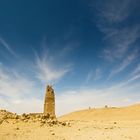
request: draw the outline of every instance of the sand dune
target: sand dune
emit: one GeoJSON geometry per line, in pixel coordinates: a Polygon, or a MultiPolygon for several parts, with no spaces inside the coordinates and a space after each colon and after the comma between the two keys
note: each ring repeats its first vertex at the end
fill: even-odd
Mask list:
{"type": "Polygon", "coordinates": [[[67,114],[61,117],[60,116],[60,120],[85,120],[89,121],[96,120],[140,120],[140,104],[135,104],[137,105],[134,105],[127,107],[116,108],[116,107],[101,108],[97,109],[90,109],[78,111],[67,114]]]}
{"type": "Polygon", "coordinates": [[[63,116],[58,118],[58,120],[54,119],[51,119],[47,116],[43,116],[43,114],[23,114],[22,116],[3,110],[0,111],[0,140],[139,140],[140,138],[140,104],[138,104],[133,106],[118,108],[108,108],[92,109],[77,111],[63,116]]]}

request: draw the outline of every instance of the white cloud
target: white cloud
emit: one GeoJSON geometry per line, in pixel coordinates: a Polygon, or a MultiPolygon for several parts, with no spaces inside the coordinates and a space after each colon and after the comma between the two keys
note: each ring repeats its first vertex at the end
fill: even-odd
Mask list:
{"type": "Polygon", "coordinates": [[[34,86],[34,82],[26,77],[24,76],[19,75],[17,72],[11,70],[9,71],[5,68],[1,66],[0,69],[0,94],[6,96],[13,98],[16,98],[21,96],[25,94],[26,95],[31,94],[32,91],[33,93],[34,86]]]}
{"type": "Polygon", "coordinates": [[[104,2],[103,6],[100,7],[99,11],[99,15],[105,23],[109,23],[112,24],[118,22],[120,22],[126,19],[126,17],[127,19],[130,13],[133,9],[134,8],[130,5],[132,4],[131,2],[133,1],[129,0],[122,0],[124,1],[119,0],[115,1],[117,0],[109,0],[106,2],[104,2]]]}
{"type": "Polygon", "coordinates": [[[138,64],[136,68],[135,67],[134,71],[129,75],[134,76],[138,74],[140,74],[140,64],[138,64]]]}
{"type": "MultiPolygon", "coordinates": [[[[137,102],[140,98],[140,97],[137,96],[139,91],[139,85],[125,86],[134,81],[129,81],[125,80],[127,81],[123,81],[117,85],[111,86],[113,87],[108,87],[101,89],[85,88],[83,87],[76,90],[72,90],[65,91],[61,93],[56,93],[56,109],[57,115],[60,115],[73,111],[90,107],[104,107],[105,105],[114,106],[126,105],[131,104],[137,102]],[[135,94],[134,92],[135,89],[135,94]],[[133,91],[133,96],[132,94],[133,91]]],[[[17,75],[11,71],[9,74],[5,68],[4,70],[0,67],[1,68],[0,75],[0,97],[1,95],[0,102],[0,106],[2,109],[6,109],[13,112],[22,113],[27,112],[25,113],[34,112],[42,112],[43,110],[43,106],[44,100],[42,99],[38,99],[38,95],[36,95],[36,93],[40,93],[37,86],[35,89],[35,84],[29,79],[24,76],[22,77],[17,75]]],[[[134,74],[133,79],[135,75],[134,74]]]]}
{"type": "MultiPolygon", "coordinates": [[[[96,90],[91,88],[85,89],[84,88],[73,91],[66,91],[56,96],[56,106],[57,114],[58,116],[71,112],[78,110],[84,109],[88,109],[90,106],[91,108],[98,107],[104,107],[105,105],[112,106],[123,106],[133,104],[140,101],[140,95],[138,98],[137,94],[131,93],[130,92],[129,90],[132,88],[132,89],[135,89],[135,86],[131,87],[131,88],[129,87],[114,86],[112,87],[102,89],[98,89],[96,90]],[[134,94],[133,96],[131,95],[134,94]]],[[[139,92],[139,89],[137,89],[137,93],[139,92]]]]}
{"type": "MultiPolygon", "coordinates": [[[[106,47],[103,51],[103,53],[102,57],[109,61],[113,62],[115,60],[119,60],[123,58],[127,53],[130,50],[128,49],[133,49],[137,40],[140,36],[140,25],[136,24],[138,23],[133,23],[130,25],[123,26],[125,25],[123,24],[127,19],[128,18],[133,16],[133,11],[137,8],[137,0],[113,0],[108,0],[103,2],[100,0],[96,2],[95,3],[96,7],[96,11],[95,13],[97,16],[96,20],[97,26],[99,29],[104,35],[103,41],[104,40],[105,42],[103,43],[106,43],[106,47]]],[[[93,6],[92,6],[90,7],[95,7],[93,6]]]]}
{"type": "Polygon", "coordinates": [[[52,61],[47,55],[48,54],[44,55],[41,57],[37,56],[36,59],[36,71],[37,69],[36,74],[38,79],[46,83],[52,82],[56,82],[57,81],[60,79],[71,70],[71,66],[70,65],[62,66],[60,67],[59,65],[59,68],[55,66],[56,62],[52,61]]]}
{"type": "Polygon", "coordinates": [[[6,110],[20,114],[25,113],[31,113],[35,112],[39,113],[43,112],[43,100],[35,98],[25,99],[15,100],[17,99],[13,100],[15,99],[6,99],[2,98],[1,100],[0,98],[0,109],[6,109],[6,110]]]}
{"type": "Polygon", "coordinates": [[[137,56],[137,51],[134,52],[130,55],[129,55],[125,58],[124,59],[117,67],[115,66],[116,67],[112,69],[110,74],[108,78],[108,79],[112,78],[112,77],[126,69],[131,63],[132,65],[132,63],[137,56]]]}
{"type": "Polygon", "coordinates": [[[20,73],[20,75],[15,71],[11,69],[12,70],[6,69],[2,64],[0,67],[0,108],[3,109],[7,109],[7,110],[19,113],[30,112],[41,112],[42,110],[43,104],[42,102],[43,100],[37,98],[41,95],[38,94],[41,94],[39,90],[39,87],[37,87],[35,82],[20,73]]]}
{"type": "Polygon", "coordinates": [[[131,88],[131,86],[135,91],[135,88],[137,89],[138,88],[139,90],[139,86],[140,82],[139,84],[140,80],[139,82],[140,78],[140,74],[139,65],[130,73],[129,74],[126,79],[123,80],[119,83],[113,86],[113,88],[127,87],[131,88]],[[133,86],[135,86],[135,87],[134,89],[133,86]]]}
{"type": "Polygon", "coordinates": [[[129,27],[121,29],[116,29],[115,31],[111,31],[106,34],[106,36],[105,40],[106,40],[108,45],[109,45],[108,47],[104,49],[103,57],[108,60],[111,61],[115,60],[116,59],[122,59],[127,53],[129,49],[134,48],[134,45],[133,45],[140,36],[140,26],[135,26],[131,28],[129,27]]]}
{"type": "MultiPolygon", "coordinates": [[[[27,73],[19,68],[18,70],[18,67],[9,68],[5,67],[1,62],[0,65],[0,108],[19,113],[22,113],[27,112],[25,113],[34,112],[42,112],[43,110],[43,105],[44,101],[42,97],[42,94],[44,97],[44,92],[41,88],[50,82],[55,82],[59,80],[66,74],[71,70],[71,65],[67,63],[65,66],[61,61],[61,63],[57,63],[60,56],[61,54],[61,60],[63,56],[63,55],[69,52],[69,50],[65,50],[64,52],[60,54],[61,53],[57,52],[58,56],[50,54],[49,54],[45,51],[44,50],[44,54],[40,57],[36,55],[34,64],[32,61],[29,61],[27,65],[31,67],[27,67],[27,73]],[[38,80],[34,81],[33,82],[37,76],[38,80]],[[34,74],[34,77],[31,75],[34,74]],[[43,82],[43,86],[42,84],[41,82],[43,82]]],[[[26,65],[22,63],[22,67],[26,65]]],[[[19,63],[18,66],[20,65],[19,63]]]]}
{"type": "Polygon", "coordinates": [[[129,78],[128,81],[124,84],[132,82],[136,80],[140,79],[140,73],[135,75],[134,74],[131,78],[130,76],[130,80],[129,78]]]}
{"type": "Polygon", "coordinates": [[[34,104],[40,102],[40,100],[36,98],[38,98],[40,93],[39,88],[40,87],[36,87],[36,84],[30,79],[20,73],[20,75],[15,71],[7,69],[2,65],[1,67],[0,65],[0,108],[19,113],[27,112],[32,111],[38,111],[41,106],[39,104],[37,105],[34,104]]]}
{"type": "Polygon", "coordinates": [[[102,75],[101,70],[102,69],[97,68],[95,72],[95,76],[94,79],[95,81],[100,79],[101,77],[101,73],[102,75]]]}
{"type": "Polygon", "coordinates": [[[2,47],[6,48],[7,51],[14,56],[17,57],[16,53],[13,51],[9,45],[4,39],[0,38],[0,44],[2,44],[2,46],[0,45],[2,47]]]}
{"type": "Polygon", "coordinates": [[[85,81],[86,85],[87,84],[92,81],[96,81],[100,79],[102,75],[101,69],[97,68],[96,68],[95,72],[94,70],[90,70],[85,81]]]}

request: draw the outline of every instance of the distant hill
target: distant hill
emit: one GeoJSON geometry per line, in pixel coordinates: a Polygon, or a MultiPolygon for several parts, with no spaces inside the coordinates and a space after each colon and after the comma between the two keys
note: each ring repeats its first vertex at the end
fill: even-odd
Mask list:
{"type": "Polygon", "coordinates": [[[103,120],[140,120],[140,104],[136,104],[131,106],[118,108],[114,107],[103,108],[93,109],[82,110],[74,112],[64,115],[59,118],[61,120],[82,120],[86,121],[103,120]]]}

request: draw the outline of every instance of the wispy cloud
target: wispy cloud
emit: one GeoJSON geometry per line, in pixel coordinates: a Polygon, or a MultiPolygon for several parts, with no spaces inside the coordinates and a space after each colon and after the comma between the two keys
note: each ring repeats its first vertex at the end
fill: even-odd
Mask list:
{"type": "Polygon", "coordinates": [[[135,94],[133,94],[133,97],[131,92],[135,89],[135,86],[131,87],[123,87],[117,86],[119,87],[110,87],[102,89],[96,89],[96,90],[91,88],[85,89],[84,88],[73,91],[66,91],[56,96],[56,106],[57,114],[60,115],[78,110],[84,109],[88,109],[90,107],[94,108],[95,107],[104,107],[105,105],[112,106],[123,106],[133,104],[140,101],[139,99],[140,99],[138,95],[139,90],[138,87],[135,91],[135,94]],[[129,90],[131,89],[132,91],[130,92],[129,90]]]}
{"type": "Polygon", "coordinates": [[[134,67],[134,69],[128,76],[128,78],[126,82],[124,82],[124,86],[125,85],[129,83],[134,82],[140,79],[140,65],[139,63],[135,69],[134,67]]]}
{"type": "Polygon", "coordinates": [[[116,59],[121,59],[127,54],[129,49],[133,49],[135,45],[135,43],[140,36],[140,26],[134,26],[130,28],[117,29],[113,31],[111,31],[108,33],[106,35],[105,41],[106,41],[108,45],[109,46],[105,48],[103,53],[103,57],[108,60],[111,61],[115,60],[116,59]]]}
{"type": "Polygon", "coordinates": [[[96,24],[99,29],[104,35],[104,36],[103,40],[106,45],[106,47],[104,48],[102,57],[111,62],[112,62],[119,59],[123,59],[124,56],[128,54],[127,53],[130,49],[134,48],[135,44],[137,40],[140,36],[140,25],[134,22],[133,23],[129,25],[128,23],[126,26],[127,19],[133,16],[133,12],[137,7],[137,0],[131,1],[133,0],[122,0],[124,1],[118,0],[110,0],[102,2],[101,0],[95,2],[96,7],[92,6],[90,7],[96,8],[95,16],[97,17],[96,24]]]}
{"type": "Polygon", "coordinates": [[[36,83],[27,77],[27,76],[20,73],[19,75],[17,71],[10,69],[10,70],[5,67],[2,64],[0,67],[0,107],[4,109],[9,109],[7,110],[13,111],[19,113],[28,112],[41,111],[43,110],[39,110],[42,108],[41,103],[42,105],[42,100],[37,98],[41,96],[38,94],[41,94],[39,90],[40,89],[37,85],[36,87],[36,83]]]}
{"type": "Polygon", "coordinates": [[[87,83],[99,80],[101,78],[102,74],[101,69],[100,68],[96,68],[96,70],[90,70],[87,76],[85,84],[86,83],[87,83]]]}
{"type": "Polygon", "coordinates": [[[134,76],[140,73],[140,64],[138,64],[136,68],[134,70],[130,75],[130,76],[134,76]]]}
{"type": "Polygon", "coordinates": [[[2,47],[6,48],[7,51],[12,55],[16,57],[17,57],[16,53],[13,51],[9,45],[4,39],[0,38],[0,47],[2,47]]]}
{"type": "MultiPolygon", "coordinates": [[[[56,105],[57,115],[61,115],[75,110],[84,109],[89,107],[104,107],[105,105],[112,106],[119,106],[126,105],[138,102],[139,100],[139,86],[136,85],[130,86],[132,82],[136,80],[136,76],[140,78],[139,71],[139,64],[138,67],[133,70],[132,72],[132,76],[124,81],[116,85],[111,86],[100,89],[88,88],[82,87],[78,89],[74,90],[69,90],[61,92],[56,94],[56,105]],[[134,92],[135,89],[135,94],[134,92]]],[[[40,92],[38,88],[34,82],[30,79],[29,79],[25,76],[20,75],[20,76],[16,73],[12,71],[8,72],[4,67],[0,67],[0,97],[1,95],[0,102],[0,107],[16,112],[20,113],[27,112],[42,112],[43,108],[43,101],[44,100],[36,98],[38,97],[37,93],[39,94],[40,92]]]]}
{"type": "Polygon", "coordinates": [[[126,19],[126,17],[127,19],[130,13],[133,9],[132,5],[131,7],[132,1],[133,0],[122,0],[124,1],[119,0],[115,1],[117,0],[110,0],[102,2],[105,4],[101,5],[100,4],[100,9],[98,9],[99,13],[99,15],[104,23],[105,25],[105,23],[109,23],[109,25],[117,22],[120,22],[126,19]]]}
{"type": "MultiPolygon", "coordinates": [[[[97,7],[91,6],[92,9],[93,7],[97,10],[95,10],[96,21],[95,21],[98,28],[103,34],[103,41],[105,45],[100,55],[100,56],[104,61],[105,59],[108,64],[110,64],[110,68],[109,72],[110,72],[109,76],[106,78],[112,81],[113,81],[114,76],[118,75],[119,74],[121,75],[123,71],[127,69],[128,67],[133,65],[136,61],[135,61],[138,57],[138,50],[139,52],[138,44],[138,40],[140,37],[140,25],[135,22],[130,22],[130,24],[125,24],[128,23],[128,19],[130,21],[133,16],[137,16],[136,14],[134,15],[134,11],[140,6],[137,6],[137,0],[131,1],[133,0],[122,0],[124,1],[118,0],[110,0],[102,2],[101,0],[100,0],[95,2],[93,2],[96,6],[97,7]]],[[[138,78],[138,75],[134,75],[136,76],[130,78],[130,79],[125,81],[126,84],[133,81],[136,78],[138,78]]],[[[128,76],[129,78],[129,73],[128,76]]]]}
{"type": "Polygon", "coordinates": [[[132,62],[136,59],[137,55],[137,51],[134,51],[133,53],[129,55],[125,58],[124,59],[118,66],[114,66],[116,67],[112,69],[110,74],[108,78],[110,79],[111,78],[124,70],[131,64],[132,64],[132,62]]]}
{"type": "Polygon", "coordinates": [[[55,82],[59,80],[60,79],[71,70],[71,66],[69,65],[63,66],[59,66],[59,68],[55,66],[55,62],[51,60],[51,58],[44,54],[41,57],[37,56],[36,57],[36,75],[38,79],[46,83],[53,82],[55,82]]]}
{"type": "Polygon", "coordinates": [[[140,97],[139,93],[140,89],[139,84],[140,86],[140,64],[138,64],[138,66],[132,70],[132,71],[127,78],[118,83],[112,85],[108,85],[103,88],[97,88],[95,89],[91,87],[79,87],[79,89],[64,91],[56,95],[56,104],[57,114],[60,115],[78,110],[84,109],[88,109],[90,107],[104,107],[105,105],[117,107],[115,106],[124,106],[137,103],[140,102],[140,97]]]}
{"type": "Polygon", "coordinates": [[[20,73],[20,75],[15,71],[11,69],[10,71],[3,66],[0,66],[0,94],[6,96],[10,98],[19,98],[27,95],[28,96],[29,94],[30,96],[33,91],[35,84],[34,86],[34,82],[23,75],[23,77],[20,73]]]}
{"type": "MultiPolygon", "coordinates": [[[[43,108],[43,99],[45,88],[44,91],[43,88],[44,86],[44,89],[47,83],[48,84],[53,84],[57,82],[62,78],[69,72],[72,70],[72,65],[66,61],[63,62],[63,60],[71,51],[69,47],[69,46],[58,51],[53,54],[49,51],[48,50],[47,52],[45,48],[41,50],[44,52],[40,53],[39,52],[34,56],[33,60],[29,60],[26,62],[24,57],[24,62],[20,65],[19,62],[16,62],[17,65],[15,65],[11,68],[9,70],[8,64],[6,67],[3,62],[2,64],[0,61],[0,108],[6,109],[15,112],[19,113],[30,112],[42,112],[43,108]],[[22,68],[27,67],[24,69],[20,69],[22,64],[22,68]]],[[[23,59],[21,57],[20,63],[23,59]]]]}

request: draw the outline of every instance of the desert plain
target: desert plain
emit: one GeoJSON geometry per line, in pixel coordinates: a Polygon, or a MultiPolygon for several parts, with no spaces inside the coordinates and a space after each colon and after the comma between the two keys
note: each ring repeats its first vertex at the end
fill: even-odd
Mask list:
{"type": "Polygon", "coordinates": [[[19,115],[11,113],[5,110],[1,110],[0,113],[0,140],[140,140],[140,104],[136,104],[131,106],[118,108],[116,107],[100,108],[94,108],[73,112],[57,118],[58,119],[49,118],[49,117],[42,114],[25,114],[19,115]]]}

